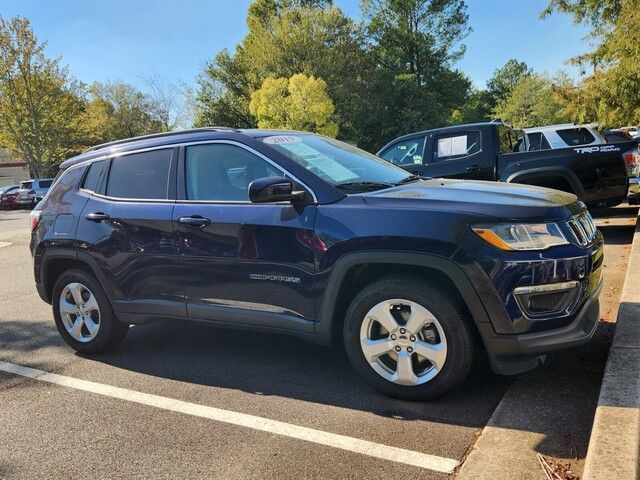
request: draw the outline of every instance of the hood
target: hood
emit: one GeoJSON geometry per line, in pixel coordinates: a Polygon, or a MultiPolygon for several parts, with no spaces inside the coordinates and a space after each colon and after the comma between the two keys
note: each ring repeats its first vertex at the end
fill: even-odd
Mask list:
{"type": "Polygon", "coordinates": [[[366,204],[375,205],[395,206],[401,208],[434,208],[471,213],[499,218],[564,218],[585,208],[575,195],[547,188],[500,182],[462,180],[454,179],[429,179],[383,190],[363,194],[366,204]]]}

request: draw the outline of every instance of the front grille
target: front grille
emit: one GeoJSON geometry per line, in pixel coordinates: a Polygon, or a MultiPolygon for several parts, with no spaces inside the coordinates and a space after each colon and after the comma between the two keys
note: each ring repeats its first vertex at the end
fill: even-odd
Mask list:
{"type": "Polygon", "coordinates": [[[575,238],[575,239],[580,246],[587,246],[596,239],[597,230],[592,218],[588,211],[586,211],[571,218],[567,223],[575,238]]]}

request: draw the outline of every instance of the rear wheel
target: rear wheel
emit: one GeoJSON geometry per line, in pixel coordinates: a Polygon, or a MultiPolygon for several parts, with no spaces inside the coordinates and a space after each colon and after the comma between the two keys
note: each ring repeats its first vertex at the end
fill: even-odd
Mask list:
{"type": "Polygon", "coordinates": [[[354,298],[348,310],[344,325],[344,340],[347,353],[354,366],[373,387],[390,396],[412,400],[429,400],[443,395],[461,383],[469,371],[474,354],[474,344],[468,320],[458,302],[442,291],[424,281],[396,277],[381,280],[368,286],[354,298]]]}
{"type": "Polygon", "coordinates": [[[128,332],[129,326],[120,322],[116,319],[106,296],[98,282],[89,274],[81,270],[69,270],[61,275],[56,282],[53,289],[52,301],[55,322],[59,332],[65,341],[78,352],[87,353],[99,353],[111,350],[123,340],[128,332]]]}

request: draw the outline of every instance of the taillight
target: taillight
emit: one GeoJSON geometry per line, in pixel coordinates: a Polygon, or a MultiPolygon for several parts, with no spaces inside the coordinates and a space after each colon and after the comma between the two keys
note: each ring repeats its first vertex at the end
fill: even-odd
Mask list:
{"type": "Polygon", "coordinates": [[[632,151],[625,153],[623,156],[626,164],[629,165],[633,165],[635,162],[635,156],[633,152],[634,151],[632,151]]]}
{"type": "Polygon", "coordinates": [[[28,191],[28,194],[31,195],[35,195],[36,193],[37,192],[33,189],[32,189],[28,191]]]}
{"type": "Polygon", "coordinates": [[[30,213],[30,217],[31,229],[32,233],[36,229],[40,221],[41,217],[41,211],[39,210],[32,210],[30,213]]]}

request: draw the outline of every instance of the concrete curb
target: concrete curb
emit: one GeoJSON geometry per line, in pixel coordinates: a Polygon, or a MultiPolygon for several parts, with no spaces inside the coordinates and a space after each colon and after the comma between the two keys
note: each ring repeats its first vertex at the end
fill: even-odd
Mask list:
{"type": "Polygon", "coordinates": [[[582,480],[627,479],[640,479],[640,224],[637,223],[626,275],[615,332],[607,361],[590,438],[582,480]]]}

